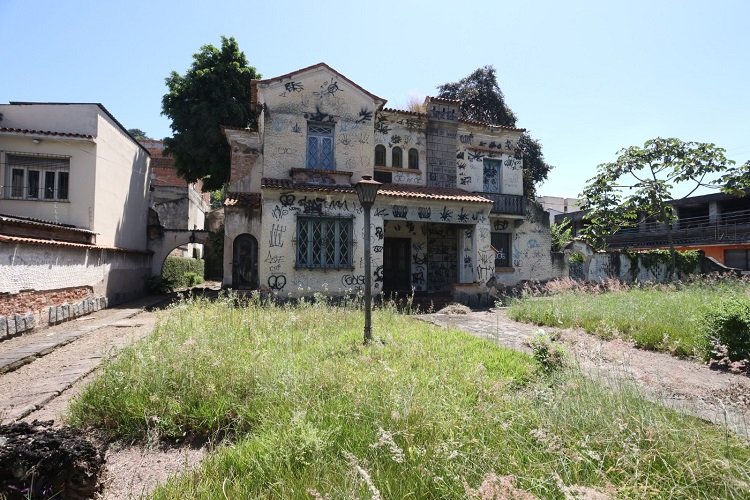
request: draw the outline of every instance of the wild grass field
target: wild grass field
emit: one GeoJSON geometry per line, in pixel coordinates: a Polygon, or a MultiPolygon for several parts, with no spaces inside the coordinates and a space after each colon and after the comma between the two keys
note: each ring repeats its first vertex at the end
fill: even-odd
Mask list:
{"type": "Polygon", "coordinates": [[[322,303],[280,306],[224,298],[217,301],[189,300],[169,309],[152,335],[111,361],[71,407],[69,422],[81,427],[95,426],[111,437],[129,440],[181,439],[193,436],[213,439],[217,446],[198,470],[171,480],[155,491],[155,498],[487,498],[494,492],[516,499],[531,494],[546,498],[564,498],[575,493],[597,491],[614,497],[739,498],[750,492],[750,448],[723,430],[648,402],[630,386],[609,387],[586,379],[573,370],[544,375],[529,357],[457,331],[442,329],[400,314],[388,307],[374,311],[374,344],[362,345],[362,311],[322,303]]]}
{"type": "Polygon", "coordinates": [[[747,297],[750,286],[750,282],[740,279],[723,279],[708,277],[690,282],[661,285],[651,284],[628,286],[615,281],[598,286],[577,285],[573,282],[563,280],[544,289],[535,290],[512,302],[508,312],[509,317],[517,321],[562,328],[576,327],[598,336],[609,339],[617,336],[632,341],[640,348],[669,352],[679,356],[692,356],[705,357],[706,333],[701,322],[705,313],[715,308],[720,301],[732,296],[747,297]]]}

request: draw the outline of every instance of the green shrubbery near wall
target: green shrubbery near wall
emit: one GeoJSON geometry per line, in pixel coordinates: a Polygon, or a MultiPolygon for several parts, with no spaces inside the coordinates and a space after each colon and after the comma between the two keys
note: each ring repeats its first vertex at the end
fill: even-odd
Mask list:
{"type": "Polygon", "coordinates": [[[745,296],[730,296],[721,299],[714,307],[705,313],[702,318],[702,324],[705,334],[704,357],[707,359],[721,354],[717,350],[725,350],[724,354],[731,361],[738,361],[750,359],[750,302],[745,296]]]}
{"type": "Polygon", "coordinates": [[[200,259],[196,259],[176,257],[167,257],[163,266],[161,276],[162,282],[171,289],[192,286],[202,283],[204,279],[204,261],[200,259]]]}

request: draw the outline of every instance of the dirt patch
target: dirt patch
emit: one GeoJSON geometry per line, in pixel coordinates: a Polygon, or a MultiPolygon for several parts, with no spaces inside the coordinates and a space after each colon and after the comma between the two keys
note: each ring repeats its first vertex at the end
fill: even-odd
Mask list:
{"type": "Polygon", "coordinates": [[[515,322],[508,318],[504,309],[499,308],[488,311],[473,311],[464,315],[452,315],[439,313],[420,315],[419,318],[438,325],[460,329],[509,348],[530,353],[529,343],[540,330],[551,333],[563,344],[571,360],[587,376],[604,380],[608,383],[631,382],[641,389],[646,397],[667,406],[726,427],[746,439],[750,439],[750,406],[748,400],[750,393],[750,377],[712,370],[705,365],[693,360],[677,358],[667,354],[639,349],[621,339],[605,340],[578,329],[556,329],[515,322]]]}
{"type": "Polygon", "coordinates": [[[11,499],[44,498],[86,499],[94,497],[101,489],[100,477],[103,471],[104,457],[100,449],[78,431],[69,427],[53,428],[50,422],[35,421],[31,423],[23,422],[0,426],[0,493],[11,499]]]}

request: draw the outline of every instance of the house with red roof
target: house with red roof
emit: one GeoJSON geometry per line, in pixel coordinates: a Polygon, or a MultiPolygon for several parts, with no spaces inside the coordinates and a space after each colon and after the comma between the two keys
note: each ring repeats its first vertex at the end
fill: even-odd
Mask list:
{"type": "Polygon", "coordinates": [[[299,296],[317,292],[342,294],[361,291],[364,285],[363,211],[353,186],[367,175],[382,183],[371,213],[373,292],[409,294],[475,303],[486,299],[488,283],[513,285],[523,280],[552,278],[549,218],[523,195],[523,160],[519,157],[518,142],[523,130],[461,119],[458,101],[427,97],[420,112],[387,108],[384,100],[323,63],[276,77],[252,82],[251,102],[257,111],[257,126],[251,129],[224,128],[232,152],[230,185],[225,205],[224,285],[236,288],[260,289],[286,296],[299,296]]]}

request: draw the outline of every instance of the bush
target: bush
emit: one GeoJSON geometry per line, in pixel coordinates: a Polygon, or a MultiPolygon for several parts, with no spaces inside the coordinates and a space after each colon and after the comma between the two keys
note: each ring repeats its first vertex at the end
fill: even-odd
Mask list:
{"type": "Polygon", "coordinates": [[[562,346],[554,340],[557,340],[540,329],[536,335],[529,344],[532,349],[534,359],[542,371],[546,373],[550,373],[563,367],[565,363],[565,352],[562,346]]]}
{"type": "Polygon", "coordinates": [[[713,308],[705,313],[702,318],[702,325],[704,337],[704,357],[708,360],[718,354],[728,357],[730,361],[740,361],[750,358],[750,301],[737,295],[723,299],[715,304],[713,308]],[[717,352],[717,347],[721,348],[721,353],[717,352]]]}
{"type": "Polygon", "coordinates": [[[204,272],[204,261],[199,259],[195,259],[175,257],[167,257],[162,268],[162,282],[172,289],[191,286],[203,282],[204,272]]]}

